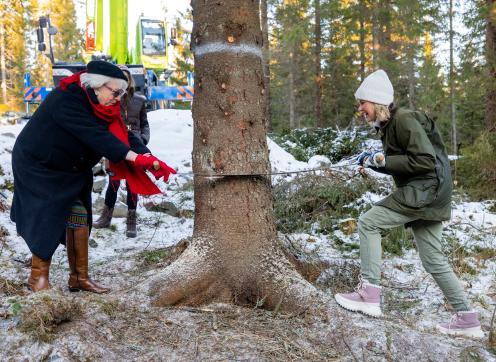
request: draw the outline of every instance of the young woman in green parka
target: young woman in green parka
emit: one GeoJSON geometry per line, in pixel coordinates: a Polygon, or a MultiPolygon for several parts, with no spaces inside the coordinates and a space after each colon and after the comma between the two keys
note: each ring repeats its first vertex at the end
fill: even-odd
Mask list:
{"type": "Polygon", "coordinates": [[[361,280],[354,292],[336,294],[335,298],[338,304],[351,311],[358,311],[371,316],[378,317],[382,315],[380,304],[381,294],[380,280],[381,270],[381,231],[404,225],[412,228],[420,258],[424,267],[433,277],[449,302],[457,312],[450,322],[439,324],[438,329],[443,333],[473,337],[484,337],[479,320],[478,313],[472,310],[461,285],[442,250],[442,222],[451,219],[451,204],[452,182],[449,161],[443,142],[433,121],[424,113],[395,107],[393,103],[394,97],[393,87],[386,73],[381,69],[366,77],[354,95],[360,103],[358,110],[362,113],[367,122],[373,126],[381,136],[383,151],[377,152],[364,152],[357,158],[360,165],[392,176],[397,189],[359,217],[358,230],[360,238],[361,280]]]}

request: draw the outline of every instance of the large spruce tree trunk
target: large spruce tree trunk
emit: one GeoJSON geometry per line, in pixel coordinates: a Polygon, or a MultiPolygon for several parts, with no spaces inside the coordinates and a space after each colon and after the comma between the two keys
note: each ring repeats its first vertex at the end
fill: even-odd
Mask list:
{"type": "Polygon", "coordinates": [[[192,243],[176,261],[161,272],[151,284],[151,293],[157,306],[180,304],[196,305],[212,301],[231,301],[242,304],[255,304],[298,313],[307,308],[319,293],[314,287],[302,278],[284,256],[277,243],[271,191],[270,168],[264,119],[265,105],[262,59],[262,36],[260,28],[259,5],[256,1],[193,0],[193,12],[192,48],[195,56],[195,93],[193,105],[194,131],[193,161],[195,200],[195,221],[192,243]],[[226,175],[210,178],[197,175],[226,175]]]}
{"type": "Polygon", "coordinates": [[[486,57],[489,70],[488,89],[487,93],[485,121],[487,129],[492,132],[496,132],[496,0],[486,0],[488,9],[487,13],[486,36],[486,57]]]}

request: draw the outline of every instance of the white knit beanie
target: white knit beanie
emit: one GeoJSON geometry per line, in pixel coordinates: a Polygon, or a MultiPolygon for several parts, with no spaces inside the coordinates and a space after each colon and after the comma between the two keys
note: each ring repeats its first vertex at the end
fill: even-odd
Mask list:
{"type": "Polygon", "coordinates": [[[392,84],[389,79],[385,71],[379,69],[368,76],[364,80],[355,93],[355,98],[359,100],[368,101],[374,103],[388,106],[393,103],[394,97],[394,90],[392,84]]]}

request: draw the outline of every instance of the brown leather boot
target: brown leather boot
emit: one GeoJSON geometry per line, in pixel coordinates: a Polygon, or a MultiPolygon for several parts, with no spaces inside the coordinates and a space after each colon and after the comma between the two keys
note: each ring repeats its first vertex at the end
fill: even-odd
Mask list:
{"type": "Polygon", "coordinates": [[[136,237],[137,236],[137,232],[136,219],[137,219],[136,210],[129,209],[128,211],[126,224],[127,224],[126,236],[132,238],[136,237]]]}
{"type": "Polygon", "coordinates": [[[51,287],[49,283],[49,271],[51,260],[45,261],[33,254],[31,260],[31,272],[30,276],[28,280],[29,289],[35,292],[48,289],[51,287]]]}
{"type": "Polygon", "coordinates": [[[68,284],[70,292],[74,292],[82,290],[100,294],[109,292],[110,288],[104,287],[91,280],[88,274],[88,244],[89,232],[88,227],[83,227],[79,228],[66,228],[66,244],[70,270],[70,276],[68,284]]]}
{"type": "Polygon", "coordinates": [[[106,204],[103,209],[102,213],[98,220],[97,220],[93,223],[93,227],[97,229],[110,227],[111,222],[113,214],[114,208],[109,208],[106,204]]]}

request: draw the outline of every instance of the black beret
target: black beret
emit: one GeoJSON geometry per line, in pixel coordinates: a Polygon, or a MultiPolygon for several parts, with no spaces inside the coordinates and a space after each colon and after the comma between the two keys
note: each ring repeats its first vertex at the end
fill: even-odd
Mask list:
{"type": "Polygon", "coordinates": [[[122,70],[117,66],[106,61],[99,60],[90,61],[87,65],[87,69],[88,73],[104,75],[112,78],[116,78],[128,81],[128,80],[122,70]]]}

